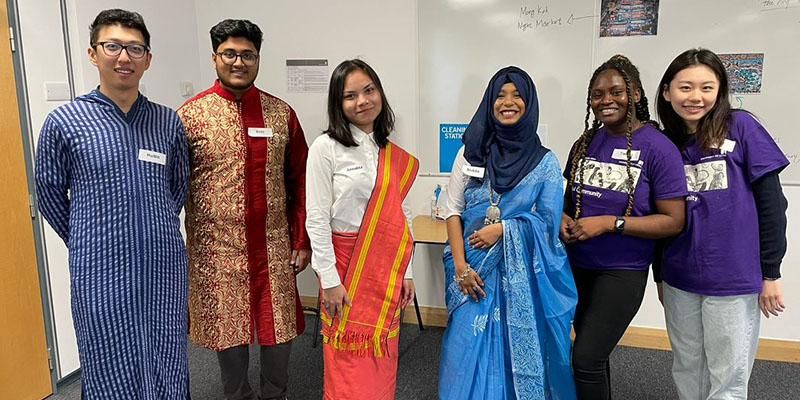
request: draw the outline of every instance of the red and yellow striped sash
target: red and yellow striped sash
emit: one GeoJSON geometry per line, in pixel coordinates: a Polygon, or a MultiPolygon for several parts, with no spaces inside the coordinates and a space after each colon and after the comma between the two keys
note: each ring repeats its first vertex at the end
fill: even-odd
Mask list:
{"type": "MultiPolygon", "coordinates": [[[[366,355],[371,349],[376,357],[384,356],[388,339],[398,336],[399,330],[399,301],[403,279],[413,251],[413,239],[402,208],[402,201],[408,193],[416,177],[419,165],[418,160],[391,142],[380,150],[376,183],[369,202],[356,240],[348,256],[339,257],[342,252],[337,251],[337,268],[353,305],[345,306],[341,318],[333,320],[323,311],[323,342],[337,350],[354,352],[366,355]]],[[[349,246],[343,241],[334,240],[334,246],[349,246]]]]}

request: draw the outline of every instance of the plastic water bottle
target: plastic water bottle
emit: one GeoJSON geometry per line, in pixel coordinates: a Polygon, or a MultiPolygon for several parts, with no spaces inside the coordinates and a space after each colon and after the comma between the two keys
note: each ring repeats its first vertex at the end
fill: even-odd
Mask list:
{"type": "Polygon", "coordinates": [[[441,213],[440,201],[443,188],[441,184],[437,184],[433,194],[431,206],[432,207],[431,211],[431,215],[432,219],[441,219],[441,213]]]}
{"type": "Polygon", "coordinates": [[[437,200],[436,215],[437,219],[444,219],[444,207],[447,202],[447,185],[442,185],[442,190],[439,194],[439,199],[437,200]]]}

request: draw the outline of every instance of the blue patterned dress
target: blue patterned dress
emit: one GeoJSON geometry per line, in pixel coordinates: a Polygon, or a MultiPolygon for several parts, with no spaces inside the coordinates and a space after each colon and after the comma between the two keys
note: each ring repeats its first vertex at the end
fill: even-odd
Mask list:
{"type": "Polygon", "coordinates": [[[109,99],[96,90],[50,112],[42,129],[36,155],[36,184],[41,212],[68,247],[72,310],[82,373],[82,399],[188,399],[187,323],[187,256],[180,230],[179,214],[185,200],[189,170],[187,144],[182,126],[175,112],[140,96],[126,115],[109,99]]]}
{"type": "MultiPolygon", "coordinates": [[[[463,294],[453,279],[454,265],[450,246],[445,249],[446,302],[449,314],[448,326],[444,336],[440,365],[439,396],[445,400],[490,400],[576,399],[570,363],[570,328],[577,301],[577,294],[565,251],[558,235],[563,199],[563,186],[560,169],[555,156],[550,152],[544,156],[537,167],[501,198],[503,237],[489,249],[476,249],[466,246],[466,260],[484,280],[486,296],[478,303],[463,294]]],[[[485,179],[481,184],[472,179],[465,189],[465,209],[461,216],[465,239],[474,231],[481,228],[489,202],[489,180],[485,179]]]]}

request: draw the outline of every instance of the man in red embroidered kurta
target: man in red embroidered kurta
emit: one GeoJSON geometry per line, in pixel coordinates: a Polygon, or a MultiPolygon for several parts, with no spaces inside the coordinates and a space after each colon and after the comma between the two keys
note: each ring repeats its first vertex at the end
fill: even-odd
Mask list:
{"type": "Polygon", "coordinates": [[[257,75],[262,34],[257,26],[246,20],[224,20],[211,29],[213,60],[219,80],[212,87],[186,102],[178,111],[187,131],[191,160],[190,192],[186,207],[186,226],[190,268],[189,281],[190,338],[196,344],[217,351],[222,375],[223,390],[227,399],[258,399],[247,379],[249,359],[248,346],[252,342],[261,345],[261,399],[284,399],[286,394],[290,342],[304,330],[304,322],[295,277],[309,263],[310,245],[305,228],[305,168],[308,148],[297,115],[287,103],[256,88],[253,83],[257,75]]]}

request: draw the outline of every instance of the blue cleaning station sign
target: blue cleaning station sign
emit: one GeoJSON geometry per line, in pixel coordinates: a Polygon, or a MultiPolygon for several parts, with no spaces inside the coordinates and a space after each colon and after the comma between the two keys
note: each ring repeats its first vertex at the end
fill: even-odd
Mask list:
{"type": "Polygon", "coordinates": [[[441,173],[450,173],[455,157],[462,145],[462,137],[468,125],[469,124],[440,124],[439,127],[440,131],[439,140],[439,168],[441,173]]]}

